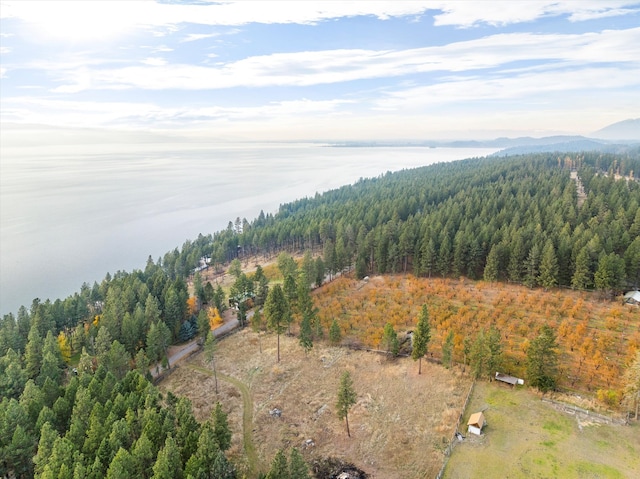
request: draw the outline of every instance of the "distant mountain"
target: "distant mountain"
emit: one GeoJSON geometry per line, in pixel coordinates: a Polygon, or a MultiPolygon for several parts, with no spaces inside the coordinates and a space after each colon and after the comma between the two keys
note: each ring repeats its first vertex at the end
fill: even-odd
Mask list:
{"type": "Polygon", "coordinates": [[[623,140],[629,140],[640,141],[640,118],[635,119],[629,119],[612,124],[592,133],[589,137],[593,138],[618,141],[623,140]]]}
{"type": "Polygon", "coordinates": [[[563,136],[559,135],[539,138],[529,137],[508,138],[504,137],[488,140],[456,140],[448,141],[426,140],[402,141],[351,141],[335,143],[330,143],[328,147],[346,147],[350,148],[367,147],[410,147],[453,148],[501,148],[496,152],[490,156],[501,156],[525,154],[548,152],[573,152],[596,151],[604,153],[627,154],[632,153],[637,154],[640,150],[640,140],[629,139],[624,141],[595,138],[589,138],[582,136],[563,136]]]}

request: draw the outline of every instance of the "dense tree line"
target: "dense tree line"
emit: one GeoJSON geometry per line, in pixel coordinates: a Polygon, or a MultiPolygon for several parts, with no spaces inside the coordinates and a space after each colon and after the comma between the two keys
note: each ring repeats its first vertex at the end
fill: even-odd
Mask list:
{"type": "MultiPolygon", "coordinates": [[[[245,221],[240,233],[232,227],[211,237],[211,243],[203,249],[218,261],[239,255],[256,254],[272,255],[282,251],[322,251],[328,275],[354,265],[359,276],[375,273],[412,272],[421,276],[437,275],[510,281],[548,288],[559,285],[581,289],[598,289],[609,292],[640,285],[640,185],[638,181],[640,158],[602,154],[584,154],[570,158],[557,154],[498,158],[480,158],[391,173],[283,205],[276,215],[261,215],[251,223],[245,221]],[[572,169],[577,171],[586,195],[585,199],[578,199],[576,184],[569,176],[572,169]],[[615,175],[630,177],[637,181],[621,179],[615,175]]],[[[195,257],[190,248],[182,249],[181,258],[195,257]]]]}
{"type": "MultiPolygon", "coordinates": [[[[129,371],[120,379],[101,364],[96,370],[80,371],[65,384],[61,375],[48,375],[44,381],[28,379],[20,395],[4,396],[0,404],[0,477],[35,478],[153,478],[236,478],[235,469],[223,453],[230,447],[231,436],[226,416],[218,403],[209,420],[200,425],[194,418],[190,401],[185,398],[178,398],[169,393],[165,397],[138,371],[129,371]]],[[[15,361],[12,365],[15,375],[20,374],[20,363],[15,361]]]]}

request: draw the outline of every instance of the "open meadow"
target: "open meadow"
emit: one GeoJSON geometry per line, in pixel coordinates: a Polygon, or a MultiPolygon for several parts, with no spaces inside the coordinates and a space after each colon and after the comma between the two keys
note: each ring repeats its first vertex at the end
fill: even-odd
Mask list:
{"type": "Polygon", "coordinates": [[[463,432],[466,436],[465,440],[456,446],[446,467],[444,479],[503,478],[518,479],[545,478],[581,479],[586,478],[610,479],[637,478],[640,470],[640,424],[634,423],[630,426],[601,423],[595,418],[560,411],[526,388],[513,389],[500,383],[478,382],[463,420],[464,425],[473,412],[484,411],[487,423],[480,437],[463,432]]]}
{"type": "Polygon", "coordinates": [[[245,330],[219,341],[216,357],[219,391],[217,395],[210,362],[201,353],[182,363],[160,386],[163,391],[186,396],[192,401],[197,420],[206,420],[217,400],[222,404],[234,434],[231,456],[250,477],[266,469],[278,449],[298,447],[309,463],[315,458],[335,457],[354,464],[374,478],[399,479],[434,477],[442,465],[445,444],[451,437],[471,383],[469,379],[460,373],[423,361],[422,375],[418,375],[417,363],[405,358],[391,360],[383,355],[317,344],[306,356],[295,337],[281,336],[281,362],[276,364],[276,335],[261,335],[245,330]],[[337,418],[335,406],[340,375],[346,370],[351,372],[358,400],[349,413],[351,438],[347,437],[345,423],[337,418]],[[282,413],[279,418],[270,414],[277,407],[282,413]],[[250,407],[250,415],[243,417],[244,407],[250,407]],[[313,440],[313,446],[305,447],[307,439],[313,440]]]}

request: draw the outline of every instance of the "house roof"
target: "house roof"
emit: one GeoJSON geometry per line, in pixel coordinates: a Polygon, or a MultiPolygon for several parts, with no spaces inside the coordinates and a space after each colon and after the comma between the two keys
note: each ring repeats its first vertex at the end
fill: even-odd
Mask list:
{"type": "Polygon", "coordinates": [[[625,300],[633,299],[635,301],[640,302],[640,291],[628,291],[624,296],[625,300]]]}
{"type": "Polygon", "coordinates": [[[476,426],[474,427],[482,428],[484,424],[484,417],[482,412],[479,412],[472,414],[469,419],[467,425],[476,426]]]}

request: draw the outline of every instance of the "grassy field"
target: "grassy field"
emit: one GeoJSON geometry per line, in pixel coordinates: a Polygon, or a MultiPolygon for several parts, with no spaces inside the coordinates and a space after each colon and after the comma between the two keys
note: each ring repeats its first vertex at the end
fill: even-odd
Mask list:
{"type": "Polygon", "coordinates": [[[483,382],[477,384],[464,418],[463,425],[473,412],[484,410],[487,423],[482,437],[466,434],[466,439],[455,448],[445,471],[445,479],[498,478],[552,478],[575,479],[594,478],[611,479],[640,477],[640,425],[626,426],[598,424],[557,410],[527,389],[511,389],[500,384],[483,382]]]}
{"type": "Polygon", "coordinates": [[[394,479],[422,479],[435,476],[442,464],[446,442],[452,435],[471,381],[460,373],[423,361],[421,376],[417,375],[417,362],[404,358],[390,360],[382,355],[317,344],[306,356],[295,337],[281,336],[281,362],[276,364],[276,335],[263,335],[260,340],[255,332],[243,330],[219,342],[217,356],[219,391],[216,395],[211,369],[201,354],[184,363],[160,385],[161,389],[191,398],[197,420],[205,420],[217,401],[221,401],[233,431],[231,457],[250,478],[255,477],[251,471],[265,471],[278,449],[299,448],[307,461],[317,458],[334,457],[352,463],[375,478],[394,479]],[[352,438],[347,437],[344,421],[337,419],[335,405],[340,375],[347,369],[352,373],[358,402],[350,411],[349,419],[352,438]],[[247,438],[243,436],[243,430],[251,435],[258,459],[258,465],[248,463],[246,452],[247,438]],[[249,403],[251,408],[252,428],[247,428],[242,414],[249,403]],[[273,417],[268,413],[276,407],[282,411],[282,417],[273,417]],[[307,439],[313,440],[313,447],[303,447],[307,439]],[[250,401],[246,400],[246,391],[250,392],[250,401]],[[234,381],[226,381],[222,374],[234,381]]]}

